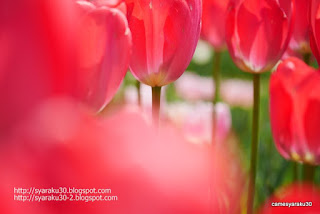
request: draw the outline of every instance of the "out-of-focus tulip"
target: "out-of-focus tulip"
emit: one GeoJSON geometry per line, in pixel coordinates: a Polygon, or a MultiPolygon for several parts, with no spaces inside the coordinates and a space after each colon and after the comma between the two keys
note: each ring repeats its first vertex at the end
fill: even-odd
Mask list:
{"type": "Polygon", "coordinates": [[[206,77],[202,77],[194,73],[190,72],[185,72],[174,84],[178,95],[185,99],[189,101],[206,100],[212,100],[214,92],[214,84],[211,78],[206,77]]]}
{"type": "Polygon", "coordinates": [[[224,81],[223,81],[221,85],[221,94],[222,100],[226,103],[231,106],[237,106],[245,108],[249,108],[252,107],[253,101],[253,96],[252,98],[253,91],[253,87],[251,82],[246,80],[236,79],[229,79],[224,81]]]}
{"type": "Polygon", "coordinates": [[[320,164],[320,135],[319,131],[320,105],[320,73],[311,67],[307,66],[304,62],[296,58],[289,58],[280,64],[275,72],[271,75],[270,90],[270,105],[271,127],[276,146],[281,155],[288,159],[292,159],[296,161],[301,161],[313,164],[320,164]]]}
{"type": "Polygon", "coordinates": [[[313,214],[320,213],[320,190],[316,187],[311,184],[306,183],[302,184],[293,184],[280,188],[265,204],[258,213],[261,214],[284,214],[282,213],[291,214],[313,214]]]}
{"type": "MultiPolygon", "coordinates": [[[[14,201],[14,206],[7,208],[9,214],[14,213],[15,209],[24,208],[27,214],[29,209],[39,207],[53,213],[108,213],[112,214],[139,213],[207,213],[209,202],[208,190],[209,186],[209,154],[204,148],[186,143],[178,136],[171,131],[166,130],[162,138],[156,138],[156,133],[143,119],[139,114],[131,113],[123,113],[111,116],[108,120],[96,120],[87,116],[67,100],[54,100],[45,103],[35,109],[35,114],[17,130],[16,138],[12,140],[10,146],[1,149],[1,170],[7,171],[1,175],[1,186],[6,186],[4,194],[12,200],[13,187],[29,187],[49,188],[54,187],[103,188],[112,189],[112,195],[118,196],[118,201],[96,202],[89,203],[81,202],[28,202],[27,206],[24,202],[14,201]]],[[[8,205],[1,202],[1,209],[8,205]]]]}
{"type": "Polygon", "coordinates": [[[283,55],[282,59],[286,59],[290,57],[297,57],[306,60],[310,60],[308,57],[311,52],[310,43],[310,38],[309,40],[310,34],[309,14],[310,12],[310,0],[304,1],[306,0],[294,0],[295,4],[295,8],[294,25],[292,37],[289,43],[289,45],[287,49],[283,55]]]}
{"type": "Polygon", "coordinates": [[[10,43],[12,42],[11,40],[6,33],[7,32],[2,32],[0,29],[0,48],[1,46],[0,53],[0,81],[1,83],[1,78],[5,71],[5,65],[8,60],[8,58],[10,54],[10,48],[12,44],[10,43]]]}
{"type": "Polygon", "coordinates": [[[216,51],[220,51],[226,47],[225,34],[225,23],[229,1],[230,0],[203,0],[202,3],[203,1],[202,27],[201,34],[202,38],[209,42],[212,45],[216,51]]]}
{"type": "Polygon", "coordinates": [[[15,123],[24,119],[37,103],[49,96],[54,96],[58,94],[68,94],[75,96],[77,88],[76,82],[78,78],[74,50],[75,49],[73,33],[76,19],[74,11],[73,2],[64,0],[50,1],[32,0],[34,1],[22,0],[18,2],[6,1],[0,1],[0,41],[1,45],[0,58],[0,99],[2,104],[0,106],[0,136],[4,134],[8,134],[15,123]]]}
{"type": "Polygon", "coordinates": [[[90,117],[68,98],[59,98],[50,100],[39,105],[31,116],[15,130],[15,134],[8,144],[1,145],[0,160],[0,170],[7,172],[0,175],[0,185],[2,190],[0,206],[0,212],[8,214],[25,213],[91,213],[98,214],[102,213],[119,214],[136,213],[143,214],[156,213],[160,214],[193,213],[204,214],[209,212],[211,202],[214,213],[230,213],[239,207],[241,191],[243,185],[242,172],[238,159],[222,147],[216,150],[210,150],[207,145],[197,145],[186,143],[169,125],[162,129],[161,138],[154,129],[148,125],[139,113],[124,111],[113,115],[107,119],[90,117]],[[44,188],[72,187],[79,188],[102,188],[111,189],[111,195],[119,197],[117,201],[73,202],[68,201],[64,202],[29,202],[13,201],[14,187],[31,188],[29,187],[44,188]]]}
{"type": "Polygon", "coordinates": [[[112,98],[118,89],[127,71],[129,64],[129,58],[131,50],[131,35],[125,15],[117,9],[108,7],[104,5],[100,6],[96,6],[95,4],[85,1],[77,1],[78,4],[81,10],[81,16],[78,35],[80,36],[79,42],[80,66],[80,80],[79,84],[80,94],[85,103],[92,107],[97,111],[103,108],[112,98]]]}
{"type": "MultiPolygon", "coordinates": [[[[208,77],[202,77],[191,72],[186,72],[174,83],[177,94],[182,98],[193,102],[203,100],[209,101],[213,99],[215,91],[213,81],[208,77]]],[[[222,81],[220,95],[224,101],[226,103],[231,106],[238,106],[246,108],[251,107],[253,102],[252,94],[253,92],[252,82],[238,79],[229,79],[222,81]]]]}
{"type": "Polygon", "coordinates": [[[298,52],[296,52],[300,50],[295,51],[288,46],[287,50],[286,50],[282,56],[281,60],[284,60],[291,57],[295,57],[298,58],[303,59],[305,55],[302,54],[298,52]]]}
{"type": "MultiPolygon", "coordinates": [[[[171,103],[166,106],[167,114],[168,119],[176,125],[180,129],[187,140],[194,143],[210,143],[212,139],[212,118],[213,106],[211,102],[198,102],[194,104],[182,103],[171,103]]],[[[219,144],[224,143],[230,132],[231,126],[231,115],[229,107],[225,104],[221,103],[217,103],[215,107],[217,118],[216,120],[217,122],[215,134],[217,140],[219,144]]]]}
{"type": "Polygon", "coordinates": [[[309,30],[309,28],[310,30],[308,16],[309,18],[309,6],[310,0],[294,0],[295,6],[294,26],[293,31],[292,37],[289,44],[289,48],[292,50],[301,54],[309,53],[310,52],[309,35],[310,34],[309,30]]]}
{"type": "Polygon", "coordinates": [[[242,163],[238,156],[239,152],[236,145],[233,149],[232,146],[234,145],[221,145],[213,148],[212,157],[212,165],[213,163],[212,172],[212,185],[210,189],[211,195],[211,202],[210,200],[211,212],[209,213],[226,214],[234,214],[241,213],[241,203],[244,191],[245,181],[245,175],[243,172],[242,163]]]}
{"type": "Polygon", "coordinates": [[[13,126],[18,122],[24,120],[31,110],[40,102],[49,97],[63,95],[67,95],[87,104],[95,110],[102,108],[113,96],[121,81],[128,66],[128,59],[130,43],[130,32],[124,15],[116,9],[109,9],[105,6],[100,9],[95,9],[92,4],[87,2],[87,13],[79,14],[74,1],[57,0],[53,2],[37,0],[30,1],[26,0],[20,0],[19,6],[9,1],[0,1],[0,41],[1,45],[0,58],[0,98],[2,102],[0,106],[0,135],[8,134],[13,126]]]}
{"type": "Polygon", "coordinates": [[[320,10],[319,5],[320,7],[320,2],[316,0],[310,0],[310,21],[309,19],[310,25],[310,43],[311,49],[318,62],[319,65],[320,63],[320,51],[319,53],[320,47],[320,42],[319,38],[320,32],[320,10]]]}
{"type": "Polygon", "coordinates": [[[130,69],[134,76],[140,81],[145,84],[153,87],[158,86],[163,86],[178,79],[186,69],[191,60],[197,44],[200,34],[201,4],[201,0],[184,0],[180,1],[164,0],[155,0],[151,1],[139,0],[126,0],[127,5],[129,26],[133,36],[133,52],[130,64],[130,69]]]}
{"type": "Polygon", "coordinates": [[[280,1],[274,0],[262,0],[258,1],[254,0],[243,0],[241,1],[235,1],[231,3],[227,17],[226,28],[226,39],[229,51],[235,63],[244,71],[255,73],[264,72],[274,67],[286,49],[290,40],[293,27],[292,16],[293,18],[293,4],[292,0],[284,0],[280,1]]]}

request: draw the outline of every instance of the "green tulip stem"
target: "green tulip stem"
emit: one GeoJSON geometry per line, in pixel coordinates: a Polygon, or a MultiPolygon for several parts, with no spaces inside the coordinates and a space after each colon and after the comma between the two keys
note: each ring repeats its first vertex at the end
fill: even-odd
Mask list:
{"type": "Polygon", "coordinates": [[[159,128],[160,118],[160,105],[161,91],[161,87],[152,87],[152,110],[153,122],[154,126],[158,129],[159,128]]]}
{"type": "Polygon", "coordinates": [[[307,53],[303,55],[303,59],[306,64],[309,65],[310,65],[311,61],[311,53],[307,53]]]}
{"type": "Polygon", "coordinates": [[[139,107],[141,106],[141,92],[140,91],[141,85],[140,81],[136,80],[136,84],[135,84],[137,91],[137,100],[138,98],[137,102],[139,107]]]}
{"type": "Polygon", "coordinates": [[[312,182],[314,181],[315,171],[316,167],[312,165],[308,164],[305,164],[303,165],[304,169],[303,167],[304,171],[304,180],[307,181],[312,182]]]}
{"type": "Polygon", "coordinates": [[[216,112],[216,105],[219,100],[220,90],[220,73],[221,59],[221,55],[222,55],[220,51],[215,51],[214,54],[213,59],[213,63],[212,76],[214,84],[214,96],[212,101],[213,103],[212,122],[212,144],[216,141],[215,137],[216,129],[217,120],[216,122],[217,115],[216,112]]]}
{"type": "Polygon", "coordinates": [[[256,174],[257,168],[257,155],[258,151],[259,129],[259,119],[260,97],[260,74],[258,73],[253,74],[254,97],[253,113],[252,130],[252,138],[251,151],[251,155],[249,181],[249,185],[247,207],[247,214],[253,214],[254,203],[255,189],[256,174]]]}
{"type": "Polygon", "coordinates": [[[292,160],[293,166],[293,182],[298,180],[299,179],[298,164],[297,162],[293,161],[292,160]]]}

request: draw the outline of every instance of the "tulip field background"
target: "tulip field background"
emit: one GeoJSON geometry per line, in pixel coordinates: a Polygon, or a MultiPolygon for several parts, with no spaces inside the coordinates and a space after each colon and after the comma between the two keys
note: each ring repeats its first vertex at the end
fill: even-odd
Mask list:
{"type": "MultiPolygon", "coordinates": [[[[289,184],[296,179],[293,172],[294,162],[286,160],[280,155],[275,146],[272,136],[269,115],[269,81],[271,73],[265,73],[262,75],[261,100],[260,140],[258,158],[259,156],[257,182],[256,205],[261,206],[266,199],[276,191],[279,187],[289,184]]],[[[236,136],[242,153],[241,156],[245,164],[246,168],[249,168],[250,147],[251,137],[250,133],[252,117],[251,107],[244,107],[232,106],[230,107],[232,118],[232,129],[236,136]]],[[[236,79],[248,81],[252,81],[252,76],[248,73],[241,72],[234,64],[228,52],[224,51],[222,56],[221,71],[222,80],[232,79],[236,79]]],[[[207,43],[204,43],[210,51],[205,53],[208,55],[201,55],[200,57],[204,58],[205,62],[197,63],[197,60],[192,60],[187,70],[189,72],[191,72],[203,77],[212,78],[213,58],[214,52],[207,43]]],[[[126,76],[123,87],[113,100],[114,105],[119,102],[123,102],[123,98],[124,88],[128,86],[135,86],[136,82],[133,76],[129,72],[126,76]]],[[[168,86],[166,97],[168,102],[185,101],[177,93],[173,84],[168,86]]],[[[318,166],[315,175],[315,183],[320,184],[320,170],[318,166]]],[[[299,175],[298,180],[303,180],[302,164],[298,164],[298,171],[299,175]]],[[[313,59],[312,66],[317,68],[317,63],[313,59]]]]}
{"type": "MultiPolygon", "coordinates": [[[[275,146],[272,136],[269,115],[269,85],[270,73],[266,73],[262,75],[261,98],[260,140],[258,157],[259,157],[258,165],[257,184],[257,199],[256,203],[261,205],[277,188],[283,185],[291,183],[294,179],[293,170],[293,162],[285,160],[278,152],[275,146]]],[[[239,107],[231,107],[232,119],[232,127],[239,139],[240,147],[243,152],[243,158],[248,168],[249,162],[251,135],[247,133],[251,128],[252,114],[251,109],[247,109],[239,107]]],[[[250,80],[252,79],[251,75],[240,71],[233,63],[228,53],[226,51],[223,55],[222,66],[221,70],[222,78],[237,78],[246,80],[250,80]]],[[[193,62],[190,66],[190,69],[196,70],[199,75],[211,75],[212,61],[211,62],[203,66],[199,66],[193,62]]],[[[320,171],[318,166],[315,177],[315,182],[320,183],[320,171]]],[[[313,66],[317,66],[315,62],[313,66]]]]}

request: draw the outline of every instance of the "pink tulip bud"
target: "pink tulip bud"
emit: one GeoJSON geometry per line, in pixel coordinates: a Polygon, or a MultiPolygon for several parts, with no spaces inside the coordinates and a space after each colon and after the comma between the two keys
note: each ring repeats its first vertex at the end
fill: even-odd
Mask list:
{"type": "Polygon", "coordinates": [[[221,50],[225,48],[226,47],[225,36],[225,22],[229,0],[203,0],[202,28],[201,33],[202,38],[206,40],[213,46],[215,50],[221,50]]]}
{"type": "Polygon", "coordinates": [[[226,31],[226,38],[229,51],[234,61],[238,67],[247,72],[258,73],[267,71],[274,67],[286,49],[290,39],[293,26],[292,18],[293,14],[293,4],[292,0],[258,0],[243,0],[230,3],[229,12],[227,16],[226,31]]]}
{"type": "Polygon", "coordinates": [[[272,75],[270,85],[270,114],[272,131],[276,146],[281,155],[286,158],[305,162],[312,164],[320,164],[320,135],[318,130],[320,124],[319,120],[320,116],[320,73],[311,67],[307,66],[304,62],[296,58],[289,58],[280,64],[277,69],[272,75]]]}
{"type": "Polygon", "coordinates": [[[141,0],[126,0],[128,12],[128,18],[129,24],[133,37],[133,52],[130,64],[130,70],[137,79],[143,83],[152,86],[162,86],[174,81],[180,77],[187,67],[191,60],[197,44],[200,34],[201,4],[201,0],[184,0],[180,1],[164,0],[155,0],[151,1],[141,0]]]}

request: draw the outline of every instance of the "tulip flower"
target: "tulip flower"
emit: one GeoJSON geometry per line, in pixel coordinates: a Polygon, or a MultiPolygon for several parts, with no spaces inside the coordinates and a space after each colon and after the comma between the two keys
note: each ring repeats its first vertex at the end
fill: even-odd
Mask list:
{"type": "Polygon", "coordinates": [[[74,34],[76,18],[73,3],[69,1],[59,0],[50,2],[46,1],[38,0],[31,1],[27,0],[21,0],[18,7],[17,2],[7,1],[0,1],[0,41],[1,45],[0,58],[0,97],[1,101],[0,110],[0,136],[10,134],[10,131],[18,122],[23,121],[33,108],[42,100],[50,96],[55,96],[61,94],[68,94],[75,97],[77,89],[77,80],[78,76],[74,50],[74,34]]]}
{"type": "Polygon", "coordinates": [[[284,213],[289,214],[301,214],[299,213],[308,214],[315,214],[320,212],[320,192],[319,188],[312,185],[308,183],[304,183],[300,184],[292,184],[288,186],[283,187],[276,191],[276,193],[266,201],[265,205],[261,208],[258,214],[280,214],[284,213]]]}
{"type": "Polygon", "coordinates": [[[167,0],[163,1],[154,1],[146,2],[139,0],[127,0],[129,25],[133,35],[133,55],[130,64],[130,68],[134,76],[146,85],[155,86],[162,86],[166,85],[180,77],[188,65],[192,57],[198,41],[200,30],[201,4],[199,0],[187,0],[176,2],[167,0]]]}
{"type": "Polygon", "coordinates": [[[226,40],[229,51],[233,60],[238,67],[244,71],[253,73],[254,96],[251,152],[249,189],[248,194],[247,213],[252,214],[255,190],[256,169],[259,134],[259,116],[260,94],[260,73],[264,72],[273,68],[278,61],[282,56],[287,47],[290,40],[293,27],[293,9],[294,7],[293,0],[284,0],[280,1],[274,0],[244,0],[240,1],[231,1],[226,23],[226,40]]]}
{"type": "Polygon", "coordinates": [[[226,38],[229,51],[236,65],[244,71],[255,73],[260,73],[270,70],[279,60],[286,49],[291,37],[293,26],[292,18],[293,14],[293,2],[289,0],[278,1],[274,0],[269,1],[265,0],[260,1],[252,0],[244,0],[236,3],[232,3],[227,17],[226,32],[226,38]]]}
{"type": "Polygon", "coordinates": [[[127,110],[122,110],[106,118],[94,118],[90,116],[67,96],[53,99],[49,99],[37,106],[27,121],[15,130],[16,135],[0,150],[0,169],[5,172],[0,175],[0,184],[2,191],[0,205],[0,212],[8,214],[21,213],[48,213],[52,214],[61,213],[77,213],[144,214],[156,213],[163,214],[192,213],[207,214],[211,206],[213,212],[218,214],[231,213],[239,208],[241,194],[244,178],[237,156],[225,148],[211,150],[208,146],[189,144],[169,125],[163,130],[161,137],[156,137],[157,133],[153,127],[148,124],[140,113],[127,110]],[[117,196],[118,200],[113,201],[77,202],[65,201],[29,202],[13,201],[14,187],[30,188],[34,186],[38,188],[64,187],[87,188],[103,188],[112,189],[110,195],[117,196]],[[215,177],[215,181],[209,180],[211,174],[215,177]]]}
{"type": "Polygon", "coordinates": [[[296,58],[289,58],[280,64],[275,72],[271,75],[270,90],[270,112],[272,133],[277,148],[281,155],[287,159],[291,159],[296,161],[303,162],[310,164],[320,164],[320,135],[318,131],[320,112],[320,89],[319,85],[320,79],[320,73],[313,68],[308,66],[302,61],[296,58]]]}
{"type": "MultiPolygon", "coordinates": [[[[80,63],[80,93],[81,99],[95,110],[98,111],[104,108],[106,104],[110,101],[117,91],[127,71],[129,64],[129,59],[131,48],[131,33],[129,29],[125,15],[117,9],[108,7],[104,5],[100,6],[96,6],[95,4],[85,1],[79,1],[77,2],[81,10],[82,19],[79,25],[79,31],[78,35],[80,35],[79,43],[80,63]]],[[[101,5],[101,1],[97,1],[96,5],[101,5]]]]}
{"type": "Polygon", "coordinates": [[[319,50],[320,45],[319,41],[320,29],[319,25],[320,21],[320,12],[319,8],[320,2],[315,0],[310,0],[310,17],[309,15],[310,21],[309,19],[310,25],[310,43],[311,49],[318,62],[319,65],[320,63],[320,54],[319,50]]]}
{"type": "Polygon", "coordinates": [[[225,37],[225,24],[224,20],[226,19],[227,12],[229,1],[227,0],[223,1],[215,0],[203,0],[203,6],[202,23],[201,36],[203,39],[207,41],[214,47],[215,51],[220,51],[225,48],[226,44],[225,37]]]}
{"type": "Polygon", "coordinates": [[[79,13],[79,4],[76,9],[76,2],[60,0],[52,2],[37,0],[31,1],[21,0],[18,7],[10,1],[0,1],[0,9],[0,30],[0,43],[1,47],[0,58],[0,97],[3,103],[0,107],[0,135],[9,134],[12,127],[24,119],[36,105],[49,97],[64,95],[72,97],[82,103],[86,103],[94,111],[98,111],[111,99],[119,85],[128,67],[130,46],[131,46],[130,33],[125,16],[116,9],[109,9],[105,6],[100,9],[95,9],[94,5],[87,2],[89,12],[85,15],[79,13]]]}
{"type": "Polygon", "coordinates": [[[201,8],[201,0],[184,0],[180,1],[164,0],[143,1],[141,0],[126,0],[128,12],[128,18],[129,26],[133,36],[133,51],[130,63],[130,69],[132,73],[138,80],[147,85],[153,87],[153,113],[155,120],[158,120],[159,111],[160,87],[168,84],[174,81],[180,77],[187,67],[191,60],[197,44],[200,34],[201,8]]]}
{"type": "Polygon", "coordinates": [[[301,54],[308,54],[311,50],[310,51],[309,38],[309,23],[308,19],[309,15],[309,5],[310,1],[300,0],[295,0],[295,10],[294,25],[292,37],[289,44],[289,48],[293,51],[297,52],[301,54]]]}

